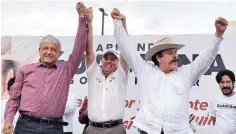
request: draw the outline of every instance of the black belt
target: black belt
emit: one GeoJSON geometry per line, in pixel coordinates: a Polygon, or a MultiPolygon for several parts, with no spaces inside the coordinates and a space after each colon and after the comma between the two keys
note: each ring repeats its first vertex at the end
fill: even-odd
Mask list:
{"type": "Polygon", "coordinates": [[[67,122],[63,122],[62,119],[62,117],[55,118],[49,119],[43,119],[30,116],[22,114],[21,113],[20,118],[25,119],[29,121],[37,122],[38,123],[42,124],[46,124],[61,125],[66,126],[69,124],[67,122]]]}
{"type": "Polygon", "coordinates": [[[89,124],[95,127],[104,128],[110,128],[118,125],[123,123],[123,120],[121,119],[119,120],[109,121],[105,122],[101,122],[97,123],[99,122],[94,122],[90,121],[89,124]]]}

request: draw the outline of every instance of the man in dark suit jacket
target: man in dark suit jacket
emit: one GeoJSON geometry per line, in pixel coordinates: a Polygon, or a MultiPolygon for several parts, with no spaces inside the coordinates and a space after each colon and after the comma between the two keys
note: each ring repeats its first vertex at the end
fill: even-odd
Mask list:
{"type": "Polygon", "coordinates": [[[84,128],[83,133],[84,134],[85,131],[89,124],[89,120],[88,116],[87,111],[88,100],[87,97],[86,97],[79,112],[79,122],[82,124],[86,124],[84,128]]]}

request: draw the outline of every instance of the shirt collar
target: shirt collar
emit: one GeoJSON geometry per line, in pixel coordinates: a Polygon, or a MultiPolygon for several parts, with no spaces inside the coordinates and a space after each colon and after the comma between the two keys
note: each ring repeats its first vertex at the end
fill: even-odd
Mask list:
{"type": "Polygon", "coordinates": [[[178,68],[174,70],[167,74],[162,71],[158,66],[155,66],[157,70],[164,74],[165,75],[170,75],[178,71],[178,68]]]}
{"type": "MultiPolygon", "coordinates": [[[[39,60],[37,64],[37,67],[44,67],[48,68],[50,67],[48,67],[39,60]]],[[[57,68],[58,65],[56,64],[54,64],[49,68],[57,68]]]]}

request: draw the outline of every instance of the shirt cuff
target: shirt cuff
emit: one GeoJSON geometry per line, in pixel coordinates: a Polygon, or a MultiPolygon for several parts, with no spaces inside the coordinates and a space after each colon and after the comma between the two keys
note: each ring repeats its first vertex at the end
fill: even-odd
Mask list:
{"type": "Polygon", "coordinates": [[[9,123],[13,123],[13,118],[9,117],[6,117],[4,120],[4,124],[9,123]]]}
{"type": "Polygon", "coordinates": [[[213,40],[214,44],[217,44],[221,42],[221,40],[222,42],[224,38],[218,38],[216,35],[213,40]]]}
{"type": "Polygon", "coordinates": [[[122,26],[122,21],[121,20],[113,19],[114,24],[120,26],[122,26]]]}
{"type": "Polygon", "coordinates": [[[87,23],[87,19],[85,17],[81,17],[80,19],[79,17],[79,24],[82,26],[86,26],[86,28],[88,28],[87,23]]]}
{"type": "Polygon", "coordinates": [[[82,22],[86,22],[86,17],[80,17],[79,19],[80,23],[82,20],[82,22]]]}

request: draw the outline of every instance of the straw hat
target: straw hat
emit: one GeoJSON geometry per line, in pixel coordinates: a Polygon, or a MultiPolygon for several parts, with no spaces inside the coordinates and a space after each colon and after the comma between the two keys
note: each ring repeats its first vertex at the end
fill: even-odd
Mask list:
{"type": "Polygon", "coordinates": [[[152,48],[148,50],[146,54],[145,55],[145,60],[151,60],[152,56],[156,54],[156,53],[161,51],[163,50],[170,49],[174,48],[179,50],[180,49],[186,45],[180,44],[178,44],[173,41],[171,37],[166,37],[156,42],[152,48]]]}

